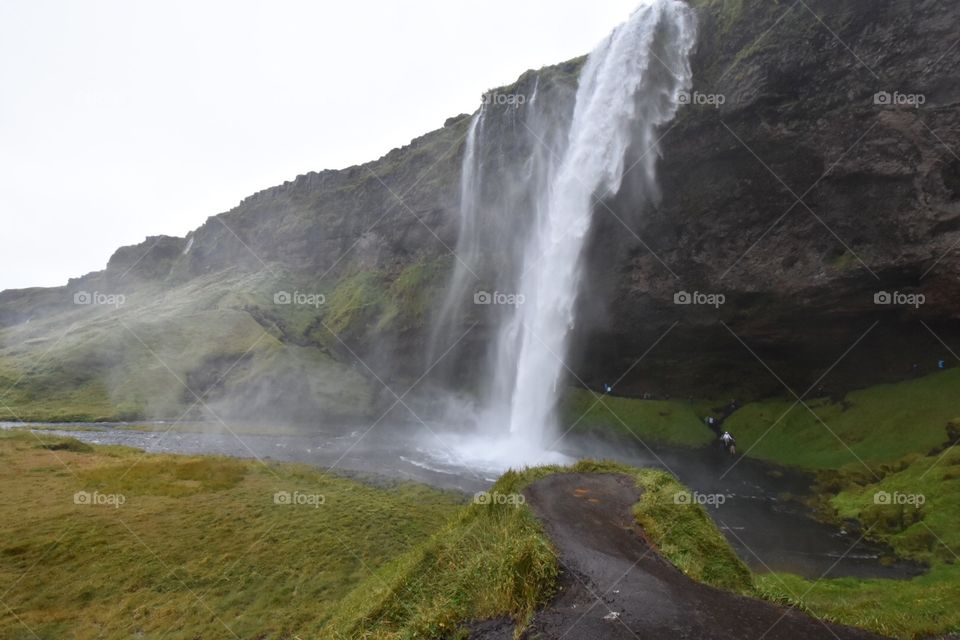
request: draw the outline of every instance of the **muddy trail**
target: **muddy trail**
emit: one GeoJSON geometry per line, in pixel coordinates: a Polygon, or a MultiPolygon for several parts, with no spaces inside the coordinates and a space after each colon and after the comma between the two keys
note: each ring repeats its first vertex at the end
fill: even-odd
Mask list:
{"type": "MultiPolygon", "coordinates": [[[[651,639],[742,640],[875,639],[881,637],[867,632],[823,622],[792,609],[728,593],[691,580],[664,559],[646,542],[630,511],[641,494],[630,477],[606,474],[556,474],[535,482],[525,492],[528,503],[543,523],[558,552],[563,572],[560,593],[546,609],[538,613],[524,637],[534,639],[574,638],[578,640],[651,639]]],[[[473,628],[472,638],[484,640],[510,639],[514,630],[511,623],[501,620],[482,623],[473,628]]]]}

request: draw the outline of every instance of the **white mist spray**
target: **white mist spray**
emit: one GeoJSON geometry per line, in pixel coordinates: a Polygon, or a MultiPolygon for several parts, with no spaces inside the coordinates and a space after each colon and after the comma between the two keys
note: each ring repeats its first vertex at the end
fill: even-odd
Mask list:
{"type": "MultiPolygon", "coordinates": [[[[546,158],[539,147],[529,161],[541,163],[544,177],[529,196],[534,221],[528,225],[519,274],[510,274],[525,302],[510,313],[503,313],[491,373],[494,381],[511,381],[511,385],[493,384],[481,422],[482,440],[462,443],[462,457],[499,467],[540,463],[553,458],[545,451],[557,438],[555,407],[567,375],[565,364],[582,269],[582,255],[594,215],[603,215],[605,209],[595,198],[618,192],[625,173],[625,159],[631,147],[641,149],[642,158],[631,172],[640,172],[649,188],[654,189],[658,130],[676,116],[681,94],[692,86],[689,56],[696,42],[695,15],[682,0],[656,0],[638,9],[591,53],[581,72],[572,117],[556,124],[567,129],[555,138],[561,142],[546,158]]],[[[478,153],[471,146],[483,144],[483,137],[472,135],[466,154],[473,167],[464,166],[464,198],[477,191],[482,176],[472,175],[478,153]]],[[[485,208],[473,202],[463,202],[463,212],[482,216],[485,208]]],[[[543,122],[527,128],[524,134],[539,139],[543,122]]],[[[454,276],[454,286],[466,282],[462,274],[454,276]]],[[[468,229],[485,223],[470,219],[468,229]]]]}

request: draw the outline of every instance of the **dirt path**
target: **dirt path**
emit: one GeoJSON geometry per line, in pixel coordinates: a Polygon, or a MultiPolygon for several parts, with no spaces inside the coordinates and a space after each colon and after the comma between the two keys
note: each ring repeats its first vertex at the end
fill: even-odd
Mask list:
{"type": "MultiPolygon", "coordinates": [[[[606,640],[624,639],[769,640],[805,640],[817,638],[843,640],[880,638],[867,632],[821,622],[796,611],[753,599],[733,595],[690,580],[649,547],[632,517],[631,508],[640,495],[632,479],[625,476],[601,474],[557,474],[536,482],[525,491],[528,503],[541,520],[559,553],[563,571],[562,591],[548,608],[538,613],[526,637],[533,639],[606,640]]],[[[487,640],[511,637],[512,626],[501,621],[492,621],[474,628],[472,637],[487,640]]]]}

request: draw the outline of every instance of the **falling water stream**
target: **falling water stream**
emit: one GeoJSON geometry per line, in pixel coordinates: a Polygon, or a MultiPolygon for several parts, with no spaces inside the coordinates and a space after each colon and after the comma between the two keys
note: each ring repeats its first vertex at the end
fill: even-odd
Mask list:
{"type": "MultiPolygon", "coordinates": [[[[461,189],[461,224],[457,264],[440,317],[440,327],[460,326],[478,278],[487,277],[515,303],[506,309],[496,309],[498,328],[489,359],[488,380],[472,437],[451,436],[449,444],[461,458],[481,466],[502,468],[561,460],[552,450],[558,435],[554,413],[559,391],[565,383],[568,340],[575,323],[575,306],[582,283],[582,257],[594,216],[605,212],[604,198],[617,194],[628,168],[649,193],[656,190],[657,131],[676,116],[681,94],[692,85],[689,57],[697,38],[693,11],[681,0],[655,0],[640,7],[590,54],[581,71],[571,108],[549,103],[564,100],[540,90],[539,77],[523,106],[495,112],[486,104],[471,123],[464,156],[461,189]],[[509,135],[523,139],[509,150],[520,157],[509,162],[496,157],[505,134],[503,121],[508,119],[509,135]],[[627,166],[629,149],[641,149],[640,157],[627,166]]],[[[437,333],[449,339],[450,330],[437,333]]]]}

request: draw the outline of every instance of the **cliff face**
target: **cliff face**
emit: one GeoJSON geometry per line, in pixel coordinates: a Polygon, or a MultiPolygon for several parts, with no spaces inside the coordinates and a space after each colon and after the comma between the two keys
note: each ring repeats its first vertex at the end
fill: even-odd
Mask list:
{"type": "Polygon", "coordinates": [[[586,331],[591,358],[582,360],[588,376],[609,378],[624,370],[675,322],[680,323],[624,382],[632,392],[687,393],[729,389],[748,395],[784,391],[778,376],[800,394],[811,385],[833,392],[912,374],[913,366],[927,371],[952,355],[939,339],[949,343],[956,333],[958,256],[953,250],[960,221],[959,52],[955,45],[960,9],[950,2],[702,2],[700,49],[693,63],[698,101],[723,104],[690,105],[664,137],[660,179],[663,197],[656,209],[632,212],[628,191],[610,205],[634,225],[635,237],[602,209],[595,239],[593,276],[612,292],[610,312],[586,331]],[[720,309],[672,304],[676,291],[719,293],[727,299],[720,309]],[[922,306],[874,304],[879,292],[925,295],[922,306]]]}
{"type": "MultiPolygon", "coordinates": [[[[801,394],[811,385],[830,393],[909,375],[951,355],[942,343],[954,338],[959,264],[954,245],[960,238],[959,47],[952,47],[960,26],[960,8],[949,0],[776,2],[764,0],[695,0],[701,26],[693,95],[660,140],[660,199],[652,206],[641,206],[629,174],[621,192],[597,205],[572,367],[590,385],[622,379],[618,392],[635,394],[751,397],[784,391],[780,379],[801,394]],[[875,305],[877,292],[924,295],[924,305],[875,305]],[[723,295],[721,306],[674,304],[679,292],[723,295]]],[[[275,348],[307,350],[329,378],[339,377],[329,366],[345,366],[358,377],[345,386],[364,391],[332,412],[394,399],[377,381],[413,380],[423,372],[432,311],[439,303],[457,243],[460,167],[470,116],[463,116],[368,165],[308,174],[249,197],[229,212],[213,217],[185,238],[155,238],[117,251],[104,272],[81,277],[64,288],[0,292],[0,376],[15,381],[42,347],[64,363],[52,379],[62,386],[102,385],[100,407],[126,405],[134,415],[156,414],[142,399],[148,388],[120,391],[111,381],[125,357],[68,359],[48,338],[79,324],[87,334],[86,352],[116,351],[110,321],[163,338],[174,307],[178,328],[205,321],[235,337],[238,324],[254,340],[257,326],[275,348]],[[139,302],[110,315],[75,305],[74,294],[93,291],[124,294],[139,302]],[[282,292],[322,295],[323,304],[283,303],[282,292]],[[70,361],[86,368],[81,381],[71,378],[70,361]]],[[[215,330],[190,344],[203,355],[170,367],[184,380],[208,380],[209,398],[226,397],[259,369],[250,364],[244,378],[228,367],[250,344],[218,338],[215,330]]],[[[524,75],[499,95],[527,95],[538,90],[573,91],[581,59],[524,75]]],[[[463,329],[478,321],[452,360],[463,375],[491,338],[485,315],[465,317],[463,329]]],[[[489,154],[511,157],[517,104],[491,104],[490,127],[501,132],[489,154]]],[[[258,355],[263,342],[252,349],[262,363],[277,362],[276,353],[258,355]]],[[[183,391],[170,407],[186,407],[193,399],[183,391]]],[[[33,373],[17,386],[29,389],[33,373]]],[[[636,148],[631,161],[649,150],[636,148]]]]}

